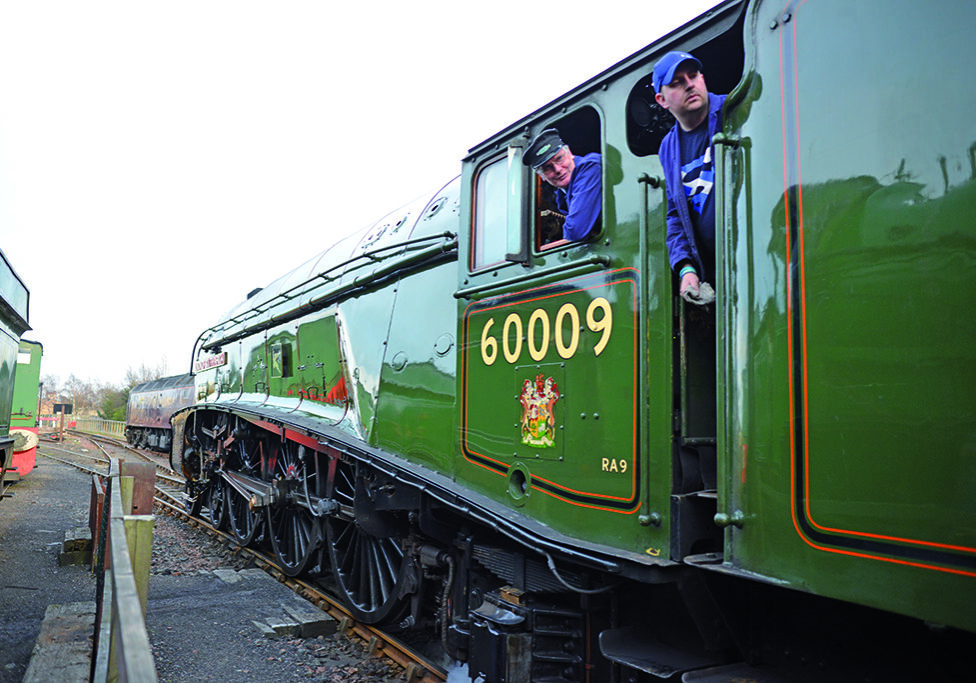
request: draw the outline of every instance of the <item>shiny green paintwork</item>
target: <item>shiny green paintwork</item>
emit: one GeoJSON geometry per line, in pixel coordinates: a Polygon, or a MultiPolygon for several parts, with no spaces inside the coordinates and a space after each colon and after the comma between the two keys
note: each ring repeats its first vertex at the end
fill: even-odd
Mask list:
{"type": "Polygon", "coordinates": [[[11,416],[11,427],[36,427],[38,423],[38,396],[43,348],[40,343],[21,339],[18,346],[18,351],[11,416]]]}
{"type": "Polygon", "coordinates": [[[339,335],[335,315],[330,311],[319,318],[303,322],[296,326],[294,356],[296,381],[289,383],[289,396],[298,395],[312,401],[324,402],[332,389],[338,385],[343,376],[339,346],[339,335]]]}
{"type": "MultiPolygon", "coordinates": [[[[378,389],[380,395],[373,432],[376,441],[392,452],[405,454],[414,462],[427,466],[449,476],[454,473],[455,413],[456,324],[452,295],[456,264],[451,262],[403,279],[397,284],[396,301],[390,322],[390,336],[378,389]]],[[[445,210],[445,218],[456,224],[456,195],[452,195],[451,209],[445,210]]]]}
{"type": "Polygon", "coordinates": [[[962,1],[939,9],[915,2],[873,3],[830,0],[798,4],[784,17],[782,4],[760,3],[751,9],[746,32],[747,73],[733,100],[726,129],[741,145],[725,155],[727,196],[725,273],[729,298],[719,317],[729,332],[723,354],[725,423],[721,451],[727,454],[720,504],[726,514],[744,519],[727,532],[727,563],[808,590],[976,629],[976,455],[976,319],[973,315],[976,286],[976,118],[976,93],[967,79],[971,28],[976,24],[976,6],[962,1]]]}

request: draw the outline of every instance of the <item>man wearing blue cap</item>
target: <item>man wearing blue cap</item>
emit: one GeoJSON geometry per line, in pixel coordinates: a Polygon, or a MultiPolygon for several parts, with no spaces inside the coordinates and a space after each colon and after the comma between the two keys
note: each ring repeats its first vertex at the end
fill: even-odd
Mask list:
{"type": "Polygon", "coordinates": [[[664,170],[668,203],[667,224],[667,242],[671,266],[680,278],[679,293],[686,301],[701,305],[712,302],[715,294],[706,282],[715,278],[714,146],[711,139],[721,127],[721,109],[726,96],[708,93],[699,60],[687,52],[669,52],[656,63],[653,73],[653,84],[658,104],[673,114],[677,122],[662,141],[659,154],[664,170]]]}
{"type": "Polygon", "coordinates": [[[579,240],[588,236],[597,224],[601,209],[601,156],[597,153],[590,153],[583,156],[574,156],[568,146],[562,142],[558,130],[553,128],[542,131],[532,142],[523,155],[523,163],[531,167],[545,180],[556,189],[556,207],[565,217],[562,230],[564,240],[579,240]]]}

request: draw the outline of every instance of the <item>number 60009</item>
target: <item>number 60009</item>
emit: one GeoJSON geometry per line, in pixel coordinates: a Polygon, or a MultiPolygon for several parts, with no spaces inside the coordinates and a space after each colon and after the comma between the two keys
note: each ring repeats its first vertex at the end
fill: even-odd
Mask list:
{"type": "MultiPolygon", "coordinates": [[[[493,328],[496,322],[494,317],[488,318],[481,332],[481,353],[483,362],[490,366],[496,362],[500,350],[505,360],[511,364],[518,362],[524,347],[533,361],[543,361],[553,343],[559,356],[564,359],[572,358],[579,348],[581,331],[580,314],[575,304],[567,302],[560,307],[551,321],[548,313],[542,308],[534,309],[524,324],[521,314],[514,312],[509,314],[501,325],[501,344],[493,328]]],[[[588,305],[585,316],[586,328],[599,336],[593,347],[594,355],[599,356],[605,349],[611,337],[613,322],[612,308],[606,298],[598,297],[588,305]]]]}

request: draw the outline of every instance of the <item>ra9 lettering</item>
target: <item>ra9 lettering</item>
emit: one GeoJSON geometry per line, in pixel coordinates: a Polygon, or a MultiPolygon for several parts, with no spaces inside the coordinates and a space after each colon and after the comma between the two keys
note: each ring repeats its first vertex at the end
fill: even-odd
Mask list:
{"type": "MultiPolygon", "coordinates": [[[[500,353],[508,364],[516,364],[525,350],[533,361],[541,362],[554,346],[557,354],[563,359],[570,359],[577,353],[581,340],[580,314],[575,304],[566,302],[557,311],[552,320],[544,309],[538,308],[532,311],[525,322],[518,312],[509,313],[497,329],[495,317],[491,317],[485,322],[480,335],[482,359],[485,365],[491,366],[497,361],[500,353]]],[[[584,317],[587,330],[598,335],[593,346],[594,355],[599,356],[605,349],[611,338],[613,323],[612,309],[606,298],[598,297],[589,304],[584,317]]]]}
{"type": "Polygon", "coordinates": [[[602,458],[601,469],[603,472],[616,473],[626,473],[628,468],[628,460],[622,459],[602,458]]]}

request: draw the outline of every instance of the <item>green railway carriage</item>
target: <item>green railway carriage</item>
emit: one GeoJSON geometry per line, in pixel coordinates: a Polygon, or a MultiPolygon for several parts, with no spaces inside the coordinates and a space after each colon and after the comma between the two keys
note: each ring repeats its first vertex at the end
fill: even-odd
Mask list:
{"type": "Polygon", "coordinates": [[[0,250],[0,482],[5,481],[7,468],[12,468],[15,438],[10,431],[14,389],[14,383],[21,335],[29,329],[29,291],[12,267],[4,254],[0,250]]]}
{"type": "Polygon", "coordinates": [[[8,481],[14,482],[30,473],[35,466],[38,437],[41,391],[40,373],[44,347],[38,342],[22,339],[19,341],[10,422],[10,434],[14,437],[13,456],[7,470],[8,481]]]}
{"type": "Polygon", "coordinates": [[[973,300],[976,248],[976,92],[963,86],[967,34],[976,23],[975,6],[960,2],[937,15],[920,4],[807,0],[799,2],[726,2],[469,150],[459,178],[325,251],[253,295],[201,335],[194,350],[197,403],[187,410],[181,457],[190,503],[245,542],[269,542],[288,572],[329,576],[357,619],[397,625],[436,624],[448,655],[466,662],[472,681],[788,680],[941,680],[961,667],[976,638],[976,417],[973,300]],[[702,61],[711,92],[730,92],[716,145],[717,301],[701,309],[677,298],[665,243],[666,199],[658,147],[672,120],[653,104],[650,71],[656,59],[671,49],[691,51],[702,61]],[[576,154],[599,152],[604,162],[600,230],[583,242],[562,241],[546,187],[520,160],[533,135],[555,126],[576,154]]]}

